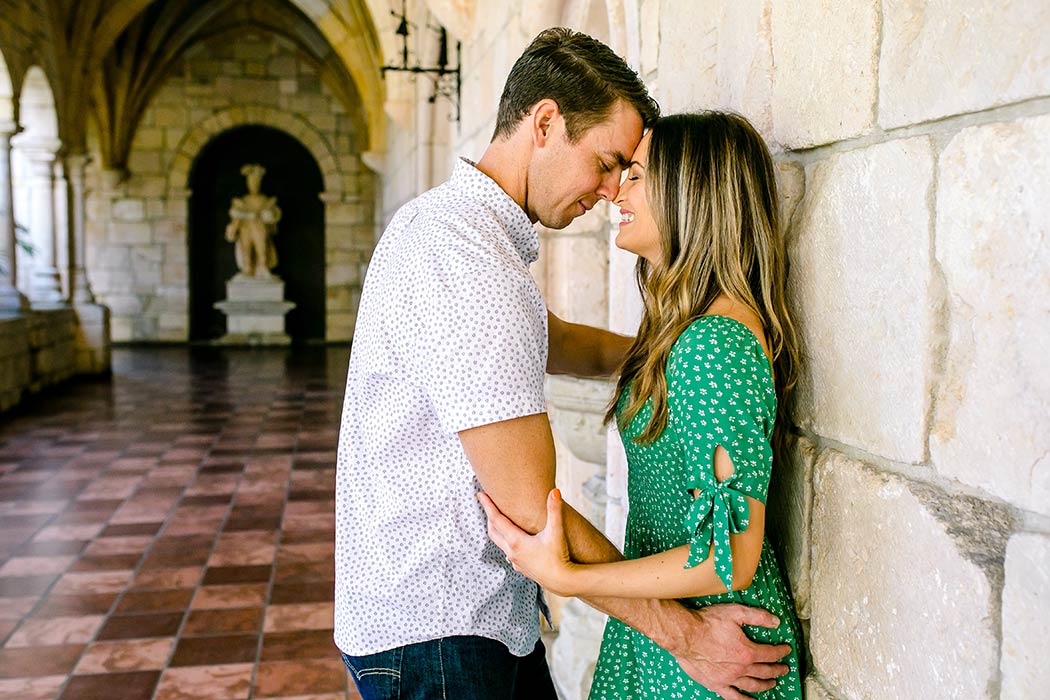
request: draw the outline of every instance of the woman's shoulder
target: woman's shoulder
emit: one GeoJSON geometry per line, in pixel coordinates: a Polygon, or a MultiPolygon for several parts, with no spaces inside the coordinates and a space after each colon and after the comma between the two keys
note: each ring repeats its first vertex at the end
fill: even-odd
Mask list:
{"type": "Polygon", "coordinates": [[[741,319],[723,315],[710,314],[697,317],[680,333],[672,352],[703,352],[716,355],[728,351],[757,347],[762,351],[762,343],[760,339],[761,328],[756,329],[741,319]]]}

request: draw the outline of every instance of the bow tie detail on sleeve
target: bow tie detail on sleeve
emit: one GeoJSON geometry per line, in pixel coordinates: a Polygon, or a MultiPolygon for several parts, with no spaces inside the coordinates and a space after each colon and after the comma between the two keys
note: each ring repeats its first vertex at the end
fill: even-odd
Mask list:
{"type": "Polygon", "coordinates": [[[696,489],[698,493],[684,521],[684,525],[691,531],[689,556],[685,568],[692,568],[707,560],[712,543],[714,544],[714,561],[716,573],[728,590],[732,590],[732,554],[729,535],[743,533],[749,525],[749,505],[746,496],[731,485],[732,478],[722,482],[709,482],[696,477],[689,485],[689,489],[696,489]]]}

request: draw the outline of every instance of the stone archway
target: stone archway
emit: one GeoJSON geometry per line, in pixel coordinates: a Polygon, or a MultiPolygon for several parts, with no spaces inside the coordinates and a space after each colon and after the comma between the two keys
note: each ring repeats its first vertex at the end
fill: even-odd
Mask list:
{"type": "Polygon", "coordinates": [[[185,135],[176,148],[168,176],[168,191],[170,199],[188,196],[187,185],[193,162],[205,144],[221,133],[235,127],[245,125],[264,125],[283,131],[298,139],[311,153],[322,172],[325,190],[321,198],[327,202],[345,191],[344,178],[338,164],[338,158],[324,137],[309,123],[296,115],[264,106],[248,105],[218,112],[200,123],[185,135]]]}

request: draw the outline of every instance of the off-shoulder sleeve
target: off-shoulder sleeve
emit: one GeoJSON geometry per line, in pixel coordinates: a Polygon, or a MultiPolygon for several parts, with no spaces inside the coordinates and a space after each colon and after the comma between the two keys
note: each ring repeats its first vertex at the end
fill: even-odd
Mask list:
{"type": "Polygon", "coordinates": [[[776,411],[776,396],[768,361],[757,339],[745,325],[725,317],[710,316],[699,319],[687,328],[672,349],[667,368],[668,398],[668,424],[673,430],[689,472],[687,488],[696,490],[697,495],[683,524],[690,534],[687,569],[706,561],[713,543],[716,573],[729,590],[732,586],[732,554],[729,535],[745,532],[750,522],[749,496],[765,504],[772,463],[771,437],[776,411]],[[734,466],[733,475],[721,482],[716,481],[714,471],[714,452],[719,445],[726,449],[734,466]]]}

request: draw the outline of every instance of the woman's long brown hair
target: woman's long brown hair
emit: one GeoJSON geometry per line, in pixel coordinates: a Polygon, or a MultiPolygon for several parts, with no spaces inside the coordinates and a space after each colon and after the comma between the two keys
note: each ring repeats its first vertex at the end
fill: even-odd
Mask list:
{"type": "Polygon", "coordinates": [[[799,353],[795,330],[785,302],[787,262],[779,218],[778,200],[773,161],[762,138],[746,119],[735,114],[712,111],[663,117],[653,126],[646,169],[646,197],[661,239],[662,261],[655,266],[640,257],[635,272],[645,308],[637,337],[623,362],[615,396],[605,419],[615,419],[618,400],[629,386],[628,399],[620,421],[625,426],[652,398],[653,417],[635,440],[644,445],[658,438],[666,427],[668,414],[665,368],[674,342],[693,321],[704,314],[722,294],[750,309],[761,321],[772,352],[778,411],[773,448],[778,457],[782,452],[789,395],[797,380],[799,353]]]}

